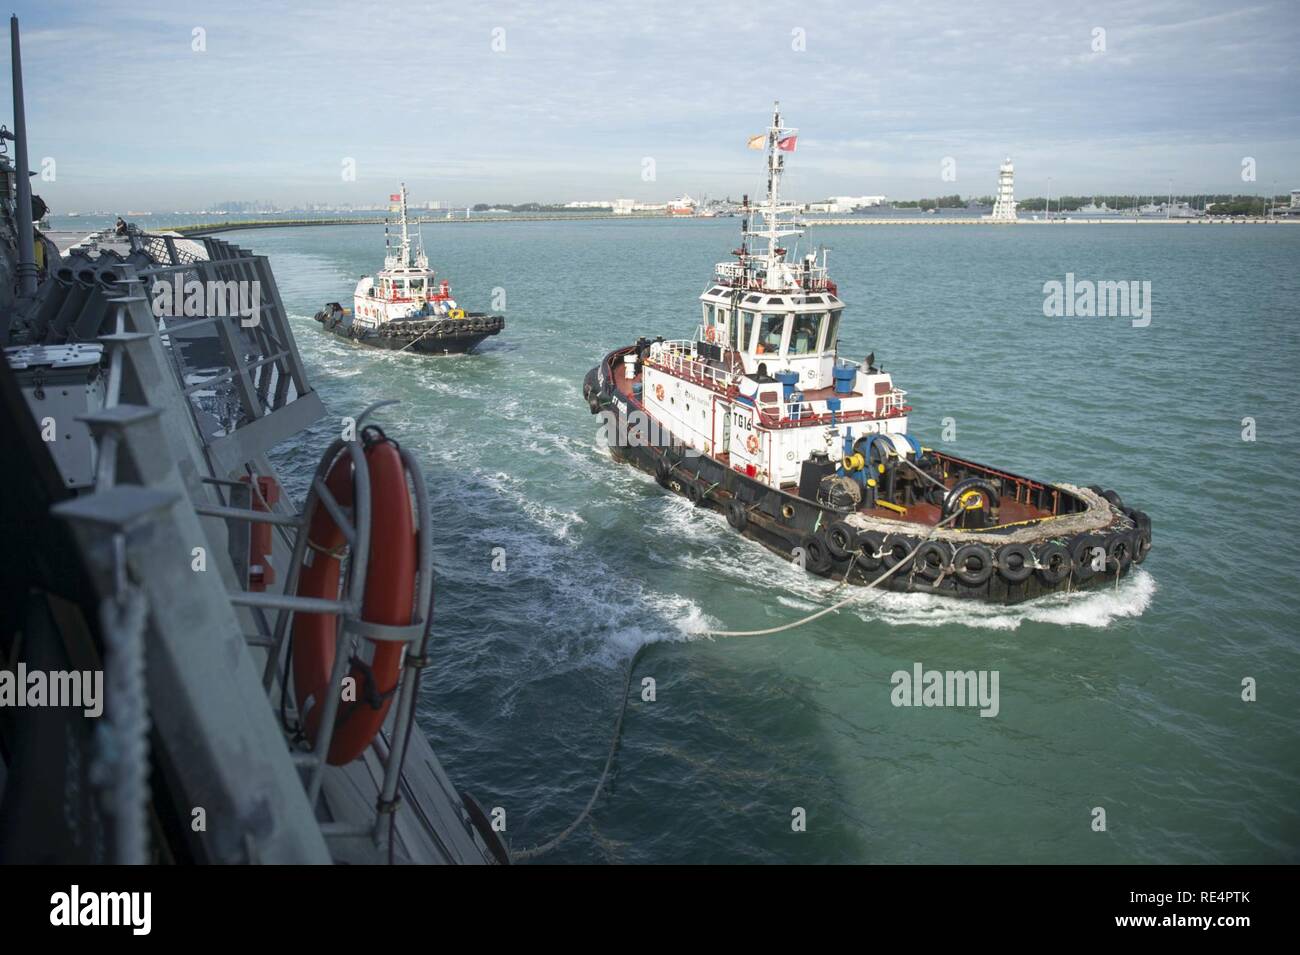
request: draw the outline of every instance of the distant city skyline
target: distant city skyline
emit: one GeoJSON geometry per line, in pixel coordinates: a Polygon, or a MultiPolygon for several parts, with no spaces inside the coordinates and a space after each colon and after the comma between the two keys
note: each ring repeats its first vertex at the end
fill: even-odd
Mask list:
{"type": "MultiPolygon", "coordinates": [[[[765,128],[774,98],[800,133],[785,188],[802,202],[840,195],[885,195],[893,199],[992,195],[1003,158],[1015,160],[1017,196],[1236,193],[1270,196],[1300,187],[1300,108],[1296,100],[1300,7],[1293,2],[1214,3],[1197,0],[1138,0],[1090,5],[1015,1],[999,4],[720,4],[682,16],[675,5],[649,3],[492,5],[464,9],[401,3],[370,7],[325,0],[298,9],[241,3],[106,2],[90,6],[20,2],[33,186],[57,213],[89,209],[199,210],[252,195],[286,209],[314,205],[380,206],[397,181],[406,181],[414,204],[547,203],[626,198],[658,203],[685,193],[720,197],[763,192],[762,155],[745,149],[745,138],[765,128]]],[[[0,114],[11,125],[8,63],[0,114]]]]}

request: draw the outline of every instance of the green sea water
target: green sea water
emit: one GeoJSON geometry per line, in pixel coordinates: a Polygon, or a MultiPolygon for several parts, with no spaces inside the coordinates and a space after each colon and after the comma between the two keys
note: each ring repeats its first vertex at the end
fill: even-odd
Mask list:
{"type": "MultiPolygon", "coordinates": [[[[486,807],[506,810],[507,837],[517,848],[545,841],[580,811],[603,764],[629,658],[644,644],[613,779],[586,823],[550,858],[563,862],[1300,862],[1300,656],[1297,648],[1296,417],[1300,347],[1300,226],[1101,225],[820,228],[804,241],[828,246],[831,270],[847,303],[840,352],[859,359],[871,350],[909,396],[914,434],[968,458],[1036,477],[1112,488],[1153,518],[1154,549],[1146,564],[1118,586],[1006,608],[889,593],[776,637],[707,639],[704,630],[772,627],[829,604],[830,583],[800,572],[639,473],[611,462],[579,392],[583,375],[606,352],[643,334],[690,337],[713,264],[736,245],[738,220],[433,224],[423,227],[431,258],[465,307],[487,310],[494,289],[505,290],[507,329],[473,356],[434,359],[364,350],[323,334],[310,316],[327,300],[349,301],[356,278],[380,266],[383,231],[372,226],[254,231],[222,237],[269,255],[311,375],[335,420],[383,397],[401,399],[380,421],[425,462],[435,502],[438,628],[419,721],[453,779],[486,807]],[[1139,329],[1126,318],[1046,318],[1043,284],[1085,279],[1151,282],[1151,325],[1139,329]],[[924,669],[998,671],[1000,711],[893,706],[891,673],[924,669]],[[1241,699],[1246,679],[1258,686],[1254,703],[1241,699]],[[654,679],[655,701],[640,696],[645,677],[654,679]]],[[[291,485],[300,492],[338,420],[277,452],[291,485]]]]}

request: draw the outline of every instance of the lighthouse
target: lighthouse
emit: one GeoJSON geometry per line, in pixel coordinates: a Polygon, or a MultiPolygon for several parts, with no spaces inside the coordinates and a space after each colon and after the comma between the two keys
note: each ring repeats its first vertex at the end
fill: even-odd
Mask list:
{"type": "Polygon", "coordinates": [[[1014,197],[1014,167],[1009,156],[1000,166],[998,188],[996,199],[992,212],[988,218],[995,221],[1016,221],[1016,203],[1014,197]]]}

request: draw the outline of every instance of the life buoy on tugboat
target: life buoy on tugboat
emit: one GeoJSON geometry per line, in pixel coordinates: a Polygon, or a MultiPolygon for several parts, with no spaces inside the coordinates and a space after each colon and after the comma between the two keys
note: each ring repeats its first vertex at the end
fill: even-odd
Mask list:
{"type": "Polygon", "coordinates": [[[713,325],[706,328],[706,339],[709,343],[713,343],[717,341],[717,330],[713,325]]]}
{"type": "Polygon", "coordinates": [[[760,441],[756,433],[751,433],[746,440],[746,449],[752,456],[758,453],[760,446],[760,441]]]}
{"type": "Polygon", "coordinates": [[[655,396],[657,401],[662,402],[664,398],[664,386],[660,383],[655,384],[655,396]]]}
{"type": "MultiPolygon", "coordinates": [[[[393,626],[411,625],[416,588],[417,554],[411,502],[400,453],[390,440],[372,441],[365,450],[370,486],[371,525],[369,555],[361,616],[365,622],[393,626]]],[[[359,651],[351,660],[348,675],[354,682],[356,698],[340,701],[327,759],[330,765],[343,765],[362,755],[380,729],[398,687],[404,642],[386,640],[361,640],[359,651]]],[[[308,740],[315,741],[327,693],[342,691],[329,685],[336,647],[337,617],[333,613],[295,613],[292,635],[293,672],[296,700],[308,740]]],[[[316,503],[307,529],[308,559],[300,573],[297,596],[337,600],[340,590],[341,560],[345,545],[344,533],[323,505],[316,503]]],[[[326,479],[326,486],[341,508],[353,506],[352,457],[345,451],[338,456],[326,479]]]]}

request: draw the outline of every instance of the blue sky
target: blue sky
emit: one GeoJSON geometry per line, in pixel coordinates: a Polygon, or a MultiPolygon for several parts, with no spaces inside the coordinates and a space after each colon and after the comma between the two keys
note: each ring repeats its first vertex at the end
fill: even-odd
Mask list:
{"type": "MultiPolygon", "coordinates": [[[[745,136],[763,129],[775,97],[801,135],[787,184],[794,196],[885,194],[896,198],[994,192],[998,161],[1010,154],[1017,166],[1017,195],[1061,194],[1197,192],[1273,192],[1300,188],[1300,3],[1145,0],[1095,4],[1054,2],[712,3],[693,10],[680,2],[386,3],[320,1],[309,3],[60,2],[20,3],[32,162],[54,157],[56,178],[37,187],[56,210],[97,208],[181,209],[228,200],[380,202],[398,179],[407,180],[414,198],[459,202],[671,197],[685,191],[718,196],[760,191],[761,156],[744,148],[745,136]],[[1256,160],[1257,182],[1241,181],[1242,158],[1256,160]],[[342,181],[343,157],[356,159],[356,181],[342,181]],[[940,178],[944,157],[956,160],[956,182],[940,178]],[[205,30],[206,52],[191,50],[194,29],[205,30]],[[656,181],[642,180],[643,158],[654,158],[656,181]],[[1104,30],[1105,52],[1093,51],[1097,29],[1104,30]]],[[[0,113],[10,118],[8,64],[0,113]]]]}

